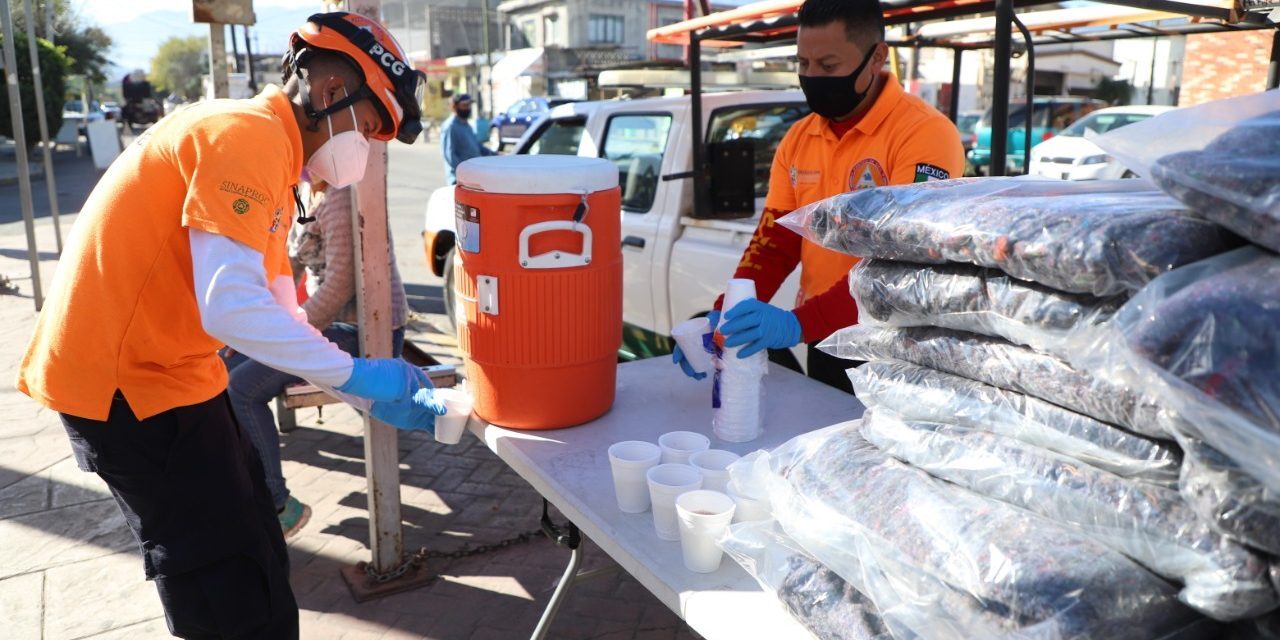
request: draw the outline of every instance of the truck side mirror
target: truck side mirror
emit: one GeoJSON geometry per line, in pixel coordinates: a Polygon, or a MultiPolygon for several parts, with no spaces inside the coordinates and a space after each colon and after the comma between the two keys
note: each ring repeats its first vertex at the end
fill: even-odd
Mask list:
{"type": "Polygon", "coordinates": [[[755,140],[740,139],[708,144],[707,167],[709,176],[710,208],[711,217],[718,219],[749,218],[755,215],[755,140]]]}

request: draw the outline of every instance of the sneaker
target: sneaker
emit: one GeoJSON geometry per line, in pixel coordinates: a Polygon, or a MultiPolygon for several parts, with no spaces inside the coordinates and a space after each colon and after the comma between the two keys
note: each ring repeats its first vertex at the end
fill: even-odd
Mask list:
{"type": "Polygon", "coordinates": [[[277,515],[285,538],[287,539],[299,532],[308,521],[311,515],[310,507],[302,503],[295,498],[291,496],[287,499],[285,506],[277,515]]]}

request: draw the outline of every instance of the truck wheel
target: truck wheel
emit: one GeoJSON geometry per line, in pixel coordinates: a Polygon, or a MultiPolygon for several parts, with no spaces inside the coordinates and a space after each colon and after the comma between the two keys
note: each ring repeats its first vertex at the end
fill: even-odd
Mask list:
{"type": "Polygon", "coordinates": [[[453,334],[457,334],[457,330],[455,315],[456,295],[453,284],[454,280],[454,260],[455,250],[451,249],[445,254],[442,271],[442,299],[448,328],[453,334]]]}

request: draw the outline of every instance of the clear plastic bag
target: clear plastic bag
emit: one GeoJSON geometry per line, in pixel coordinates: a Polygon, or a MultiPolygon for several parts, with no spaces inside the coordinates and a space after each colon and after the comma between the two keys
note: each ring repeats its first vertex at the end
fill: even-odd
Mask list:
{"type": "Polygon", "coordinates": [[[954,375],[903,362],[885,360],[870,362],[848,372],[858,399],[868,407],[884,407],[908,419],[950,423],[1007,436],[1072,457],[1118,475],[1172,487],[1177,485],[1181,460],[1180,452],[1171,444],[1146,438],[1036,398],[954,375]]]}
{"type": "Polygon", "coordinates": [[[1076,332],[1089,329],[1108,319],[1124,301],[1122,297],[1099,298],[1086,294],[1070,294],[1011,277],[999,270],[960,264],[924,265],[872,259],[860,261],[851,272],[849,279],[850,292],[857,304],[860,324],[889,326],[937,326],[999,337],[1049,353],[1065,357],[1071,338],[1076,332]]]}
{"type": "Polygon", "coordinates": [[[1193,512],[1176,490],[1129,480],[1020,441],[977,430],[933,422],[905,421],[891,412],[877,409],[864,413],[864,437],[883,451],[936,477],[1067,525],[1131,558],[1156,573],[1185,585],[1179,596],[1184,603],[1217,620],[1232,621],[1259,616],[1280,607],[1280,598],[1269,580],[1269,562],[1264,557],[1219,534],[1193,512]]]}
{"type": "Polygon", "coordinates": [[[1137,290],[1164,271],[1238,247],[1243,241],[1215,224],[1198,217],[1148,182],[1139,180],[1067,181],[1014,178],[982,178],[923,183],[862,190],[839,195],[797,209],[779,222],[825,248],[861,257],[930,264],[957,262],[998,269],[1014,277],[1035,282],[1062,291],[1106,297],[1137,290]]]}
{"type": "Polygon", "coordinates": [[[1142,388],[1179,419],[1180,429],[1216,448],[1275,493],[1280,494],[1280,256],[1252,246],[1185,267],[1156,280],[1127,303],[1089,346],[1080,347],[1077,363],[1142,388]]]}
{"type": "Polygon", "coordinates": [[[1099,377],[1073,367],[1061,359],[995,338],[955,330],[931,327],[884,328],[856,325],[837,332],[818,345],[824,352],[845,359],[866,361],[877,360],[901,360],[1032,396],[1149,437],[1169,438],[1158,418],[1158,408],[1140,398],[1131,388],[1108,377],[1099,377]]]}
{"type": "Polygon", "coordinates": [[[1180,637],[1213,637],[1214,626],[1177,601],[1174,588],[1124,556],[1092,540],[1041,517],[935,479],[892,458],[863,439],[856,421],[799,436],[756,462],[733,470],[767,474],[775,517],[789,536],[820,562],[874,602],[895,637],[900,628],[925,639],[1038,638],[1058,640],[1100,638],[1114,640],[1180,637]]]}
{"type": "Polygon", "coordinates": [[[1135,172],[1151,178],[1156,184],[1203,216],[1258,244],[1280,251],[1280,92],[1270,91],[1173,111],[1090,139],[1135,172]]]}
{"type": "Polygon", "coordinates": [[[773,520],[738,523],[732,526],[717,543],[767,591],[773,593],[793,617],[820,640],[894,640],[871,601],[803,550],[781,530],[773,520]]]}
{"type": "Polygon", "coordinates": [[[1280,556],[1280,497],[1245,472],[1230,458],[1195,437],[1179,435],[1177,439],[1185,452],[1180,487],[1183,496],[1194,511],[1203,519],[1225,534],[1251,546],[1280,556]]]}

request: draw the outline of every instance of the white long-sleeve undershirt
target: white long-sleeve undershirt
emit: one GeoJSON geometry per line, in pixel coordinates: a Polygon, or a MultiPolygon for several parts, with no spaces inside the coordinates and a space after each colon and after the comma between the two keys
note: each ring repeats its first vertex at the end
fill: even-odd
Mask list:
{"type": "Polygon", "coordinates": [[[245,245],[227,237],[193,228],[189,231],[195,290],[203,327],[207,333],[236,351],[272,368],[298,376],[320,386],[337,387],[351,378],[353,359],[308,323],[298,306],[291,280],[287,277],[268,284],[263,266],[262,254],[245,245]]]}

